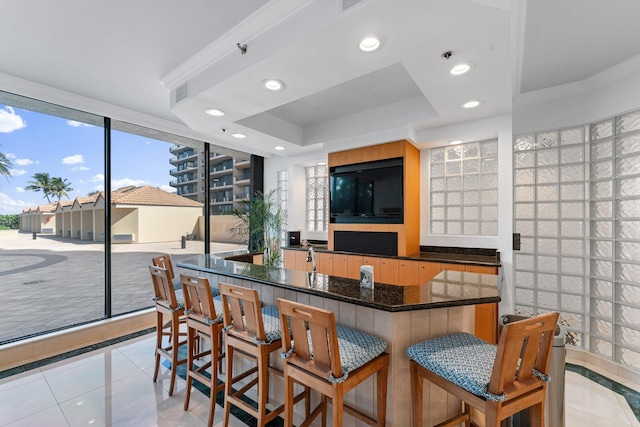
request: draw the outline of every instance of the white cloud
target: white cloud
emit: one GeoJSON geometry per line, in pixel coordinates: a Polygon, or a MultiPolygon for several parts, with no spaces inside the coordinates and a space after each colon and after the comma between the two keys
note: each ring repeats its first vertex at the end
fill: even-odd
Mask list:
{"type": "Polygon", "coordinates": [[[24,166],[32,164],[39,164],[39,161],[37,160],[34,161],[30,159],[25,159],[27,158],[23,159],[16,159],[12,161],[15,164],[20,166],[24,166]]]}
{"type": "Polygon", "coordinates": [[[0,193],[0,214],[19,214],[25,208],[32,206],[33,205],[29,203],[21,200],[16,200],[12,199],[7,195],[3,193],[0,193]]]}
{"type": "Polygon", "coordinates": [[[78,166],[80,167],[76,167],[72,168],[72,171],[85,171],[91,169],[85,166],[78,166]]]}
{"type": "Polygon", "coordinates": [[[6,153],[6,157],[9,159],[15,159],[16,157],[17,156],[13,153],[6,153]]]}
{"type": "Polygon", "coordinates": [[[5,109],[0,109],[0,133],[10,133],[16,130],[18,130],[27,126],[26,122],[16,113],[12,107],[6,106],[5,109]]]}
{"type": "Polygon", "coordinates": [[[88,127],[92,127],[92,125],[85,123],[80,122],[72,120],[68,120],[67,123],[69,125],[73,127],[82,127],[80,126],[88,127]]]}
{"type": "Polygon", "coordinates": [[[15,191],[19,193],[21,193],[25,192],[24,188],[20,187],[15,187],[15,191]]]}
{"type": "Polygon", "coordinates": [[[104,182],[104,175],[102,174],[97,174],[90,180],[93,182],[104,182]]]}
{"type": "Polygon", "coordinates": [[[116,189],[129,186],[136,186],[149,185],[149,182],[144,180],[127,178],[121,178],[123,179],[112,180],[111,183],[112,189],[116,189]]]}
{"type": "Polygon", "coordinates": [[[104,190],[104,186],[102,185],[98,185],[93,187],[93,190],[99,191],[103,191],[104,190]]]}
{"type": "Polygon", "coordinates": [[[176,188],[172,187],[173,186],[167,185],[166,184],[158,187],[159,188],[164,191],[171,193],[176,193],[176,188]]]}
{"type": "Polygon", "coordinates": [[[27,174],[27,171],[23,169],[12,169],[10,170],[11,176],[19,176],[27,174]]]}
{"type": "Polygon", "coordinates": [[[74,155],[66,157],[62,159],[62,163],[65,164],[73,164],[82,163],[84,162],[83,155],[79,154],[74,155]]]}

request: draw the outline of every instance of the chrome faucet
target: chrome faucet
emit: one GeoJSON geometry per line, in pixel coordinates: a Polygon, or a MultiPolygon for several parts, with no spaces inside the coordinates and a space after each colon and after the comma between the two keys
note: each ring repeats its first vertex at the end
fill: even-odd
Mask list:
{"type": "Polygon", "coordinates": [[[311,246],[308,248],[306,262],[312,262],[312,271],[315,272],[316,270],[316,263],[315,252],[313,248],[311,246]]]}

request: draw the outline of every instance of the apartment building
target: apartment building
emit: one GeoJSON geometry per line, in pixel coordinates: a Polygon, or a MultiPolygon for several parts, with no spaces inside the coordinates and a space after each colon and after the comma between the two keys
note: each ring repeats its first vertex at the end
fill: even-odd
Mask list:
{"type": "Polygon", "coordinates": [[[200,202],[205,204],[205,197],[204,193],[206,182],[210,182],[210,198],[209,202],[211,215],[229,215],[237,201],[246,198],[250,195],[250,184],[251,180],[249,156],[235,153],[211,152],[209,162],[209,171],[205,170],[204,152],[186,145],[175,144],[170,147],[170,152],[175,156],[169,160],[173,167],[169,172],[175,179],[170,181],[170,185],[175,188],[178,195],[200,202]]]}

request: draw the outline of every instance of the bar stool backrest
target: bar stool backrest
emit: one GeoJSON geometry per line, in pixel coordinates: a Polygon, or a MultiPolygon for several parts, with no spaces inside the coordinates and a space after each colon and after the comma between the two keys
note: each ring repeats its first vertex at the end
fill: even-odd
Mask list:
{"type": "Polygon", "coordinates": [[[222,298],[223,304],[224,323],[227,333],[250,342],[264,342],[266,338],[261,309],[261,305],[258,294],[256,290],[239,286],[223,283],[219,283],[219,288],[222,298]]]}
{"type": "Polygon", "coordinates": [[[149,266],[153,284],[156,304],[164,307],[169,310],[176,310],[179,308],[175,292],[167,269],[154,266],[149,266]]]}
{"type": "Polygon", "coordinates": [[[302,368],[320,377],[328,380],[332,376],[339,379],[343,375],[340,360],[335,316],[333,312],[278,298],[277,303],[280,316],[280,322],[282,330],[289,322],[291,334],[282,332],[283,351],[288,355],[287,362],[302,368]]]}
{"type": "Polygon", "coordinates": [[[489,392],[497,395],[514,393],[518,395],[522,393],[522,390],[536,385],[540,380],[539,376],[544,376],[548,374],[550,351],[555,333],[556,324],[559,316],[558,312],[555,312],[507,324],[501,333],[491,378],[488,387],[489,392]]]}
{"type": "Polygon", "coordinates": [[[182,284],[185,303],[186,314],[189,319],[205,324],[209,324],[217,319],[217,315],[213,301],[210,285],[208,279],[181,274],[180,276],[182,284]]]}
{"type": "Polygon", "coordinates": [[[152,263],[154,266],[163,268],[167,270],[169,274],[170,282],[175,276],[173,266],[171,258],[169,254],[163,254],[152,258],[152,263]]]}

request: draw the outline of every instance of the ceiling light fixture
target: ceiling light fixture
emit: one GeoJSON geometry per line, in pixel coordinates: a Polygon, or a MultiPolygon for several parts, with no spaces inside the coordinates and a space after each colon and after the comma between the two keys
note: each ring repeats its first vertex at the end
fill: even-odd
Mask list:
{"type": "Polygon", "coordinates": [[[450,146],[451,145],[456,145],[461,144],[464,142],[461,140],[451,140],[453,141],[449,141],[450,146]]]}
{"type": "Polygon", "coordinates": [[[378,38],[371,36],[369,36],[362,39],[359,44],[359,48],[363,51],[365,52],[369,52],[374,51],[379,48],[380,44],[380,40],[378,38]]]}
{"type": "Polygon", "coordinates": [[[273,91],[280,91],[284,89],[284,84],[282,81],[275,79],[267,79],[263,81],[263,87],[268,90],[273,91]]]}
{"type": "Polygon", "coordinates": [[[275,146],[274,149],[280,151],[284,150],[286,148],[283,146],[275,146]]]}
{"type": "Polygon", "coordinates": [[[463,63],[455,66],[450,69],[450,73],[453,75],[460,75],[464,74],[470,70],[470,65],[463,63]]]}
{"type": "Polygon", "coordinates": [[[478,107],[476,106],[480,105],[480,101],[474,100],[470,101],[469,101],[462,105],[462,107],[468,109],[478,107]]]}
{"type": "Polygon", "coordinates": [[[211,116],[217,117],[221,117],[225,115],[224,111],[214,108],[210,108],[205,110],[205,113],[211,116]]]}
{"type": "Polygon", "coordinates": [[[246,138],[246,134],[240,133],[234,133],[233,132],[232,137],[239,139],[243,139],[246,138]]]}
{"type": "Polygon", "coordinates": [[[324,162],[318,162],[317,165],[322,166],[326,165],[328,163],[324,162]]]}

